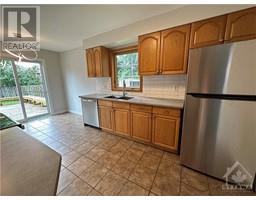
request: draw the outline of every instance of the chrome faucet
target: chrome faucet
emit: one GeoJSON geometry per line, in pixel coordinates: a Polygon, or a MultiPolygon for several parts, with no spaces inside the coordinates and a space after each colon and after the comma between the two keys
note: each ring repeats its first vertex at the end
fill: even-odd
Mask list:
{"type": "Polygon", "coordinates": [[[126,84],[124,79],[123,82],[123,96],[124,98],[127,94],[126,89],[126,84]]]}

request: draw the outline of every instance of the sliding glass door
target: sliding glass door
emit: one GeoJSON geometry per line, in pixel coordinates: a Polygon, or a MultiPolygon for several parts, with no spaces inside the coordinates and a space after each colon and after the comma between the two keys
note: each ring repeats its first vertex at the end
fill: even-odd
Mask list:
{"type": "Polygon", "coordinates": [[[0,59],[0,70],[1,75],[0,84],[0,103],[0,111],[10,117],[16,120],[26,120],[29,118],[49,113],[48,100],[48,95],[45,82],[45,79],[42,66],[40,62],[17,62],[13,60],[9,59],[0,59]]]}
{"type": "Polygon", "coordinates": [[[15,67],[14,69],[12,60],[6,59],[1,59],[0,62],[0,113],[2,113],[10,117],[15,120],[23,120],[24,118],[23,111],[21,103],[19,96],[19,93],[17,85],[17,77],[15,77],[16,73],[14,73],[15,67]]]}

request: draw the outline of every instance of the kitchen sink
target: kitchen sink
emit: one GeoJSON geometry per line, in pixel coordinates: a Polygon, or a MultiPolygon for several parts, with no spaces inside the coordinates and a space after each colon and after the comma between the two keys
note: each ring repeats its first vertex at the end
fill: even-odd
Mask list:
{"type": "Polygon", "coordinates": [[[118,99],[119,97],[112,95],[108,96],[103,97],[105,98],[118,99]]]}
{"type": "Polygon", "coordinates": [[[129,100],[133,98],[134,97],[123,96],[121,97],[117,98],[119,99],[126,100],[129,100]]]}
{"type": "Polygon", "coordinates": [[[116,99],[125,100],[129,100],[135,97],[121,96],[122,97],[118,96],[111,95],[109,96],[105,96],[104,98],[116,99]]]}

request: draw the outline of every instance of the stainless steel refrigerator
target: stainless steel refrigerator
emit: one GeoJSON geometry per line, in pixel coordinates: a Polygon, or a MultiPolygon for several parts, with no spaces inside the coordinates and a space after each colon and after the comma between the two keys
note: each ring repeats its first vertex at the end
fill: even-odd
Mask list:
{"type": "MultiPolygon", "coordinates": [[[[255,186],[256,158],[256,40],[250,40],[248,41],[238,42],[195,49],[191,50],[189,56],[188,76],[183,123],[182,139],[181,146],[181,161],[183,165],[220,179],[226,180],[225,174],[237,163],[241,164],[251,176],[251,181],[254,181],[254,188],[255,186]]],[[[231,178],[228,182],[233,182],[231,178]]]]}

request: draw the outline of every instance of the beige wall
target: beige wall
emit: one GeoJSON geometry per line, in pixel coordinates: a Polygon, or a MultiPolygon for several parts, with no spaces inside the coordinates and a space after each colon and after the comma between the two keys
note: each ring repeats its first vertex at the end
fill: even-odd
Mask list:
{"type": "Polygon", "coordinates": [[[60,53],[60,58],[63,75],[66,96],[68,109],[69,111],[74,113],[81,114],[81,105],[80,100],[78,96],[93,93],[95,93],[96,87],[96,78],[88,78],[87,74],[87,70],[85,66],[84,52],[82,48],[83,47],[80,47],[72,50],[60,53]]]}
{"type": "Polygon", "coordinates": [[[44,68],[47,81],[47,86],[50,99],[50,105],[51,113],[54,114],[62,113],[67,111],[66,99],[65,94],[61,68],[60,63],[60,58],[59,53],[46,50],[40,50],[39,55],[39,59],[43,59],[44,68]]]}

